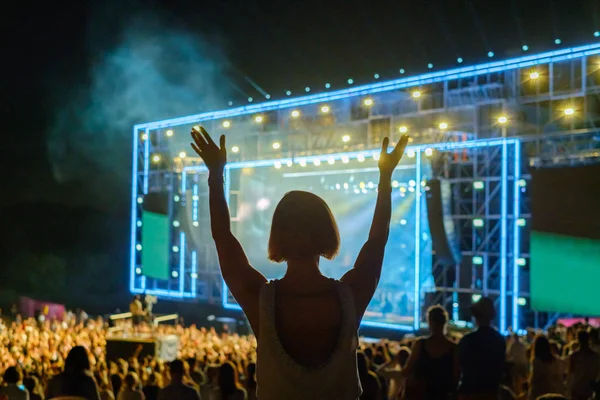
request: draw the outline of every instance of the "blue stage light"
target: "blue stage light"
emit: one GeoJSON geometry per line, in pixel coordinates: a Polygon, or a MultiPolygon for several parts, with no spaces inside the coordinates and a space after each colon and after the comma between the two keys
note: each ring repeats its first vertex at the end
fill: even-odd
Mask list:
{"type": "Polygon", "coordinates": [[[229,101],[228,104],[229,106],[233,106],[233,102],[231,101],[229,101]]]}
{"type": "Polygon", "coordinates": [[[306,86],[308,87],[305,87],[305,92],[308,92],[306,93],[310,92],[310,87],[306,86]]]}
{"type": "Polygon", "coordinates": [[[521,143],[517,140],[514,144],[513,199],[514,209],[513,214],[513,294],[512,327],[513,331],[517,331],[519,328],[519,313],[520,311],[518,301],[520,293],[520,270],[518,261],[520,254],[520,229],[521,224],[520,220],[520,201],[521,191],[520,178],[521,160],[520,151],[521,143]]]}
{"type": "Polygon", "coordinates": [[[186,240],[186,236],[184,232],[180,232],[180,259],[179,282],[179,290],[182,298],[184,294],[184,281],[185,275],[184,277],[185,266],[186,240]]]}
{"type": "Polygon", "coordinates": [[[348,84],[351,85],[355,82],[354,81],[352,78],[349,78],[347,81],[348,84]]]}
{"type": "Polygon", "coordinates": [[[380,77],[381,76],[377,73],[374,74],[374,79],[379,79],[380,77]]]}
{"type": "Polygon", "coordinates": [[[248,97],[247,101],[248,99],[248,102],[252,102],[253,100],[253,98],[252,97],[248,97]]]}
{"type": "Polygon", "coordinates": [[[433,68],[433,64],[432,63],[428,63],[427,67],[429,68],[427,69],[432,69],[433,68]]]}
{"type": "Polygon", "coordinates": [[[600,37],[600,31],[595,31],[594,33],[594,37],[600,37]]]}
{"type": "Polygon", "coordinates": [[[331,87],[330,83],[326,83],[325,86],[326,89],[329,89],[331,87]]]}
{"type": "Polygon", "coordinates": [[[528,45],[523,45],[522,48],[523,51],[525,52],[529,50],[529,49],[528,45]]]}
{"type": "Polygon", "coordinates": [[[463,63],[463,59],[462,57],[458,57],[457,59],[457,63],[459,63],[459,64],[463,63]]]}
{"type": "Polygon", "coordinates": [[[400,74],[404,74],[405,73],[405,69],[403,68],[402,67],[399,71],[400,74]]]}
{"type": "Polygon", "coordinates": [[[507,245],[508,237],[507,232],[508,212],[507,208],[508,192],[508,142],[505,138],[502,143],[501,184],[501,192],[500,229],[500,291],[499,330],[503,335],[506,331],[506,318],[507,306],[506,302],[507,280],[507,245]]]}
{"type": "Polygon", "coordinates": [[[290,96],[291,95],[291,91],[287,90],[286,93],[287,96],[290,96]]]}
{"type": "Polygon", "coordinates": [[[556,38],[554,42],[556,45],[560,45],[562,43],[561,39],[557,38],[557,40],[556,38]]]}
{"type": "Polygon", "coordinates": [[[266,99],[270,99],[271,98],[270,94],[266,94],[265,97],[266,99]]]}
{"type": "Polygon", "coordinates": [[[489,51],[487,54],[488,57],[490,58],[494,57],[494,53],[493,51],[489,51]]]}

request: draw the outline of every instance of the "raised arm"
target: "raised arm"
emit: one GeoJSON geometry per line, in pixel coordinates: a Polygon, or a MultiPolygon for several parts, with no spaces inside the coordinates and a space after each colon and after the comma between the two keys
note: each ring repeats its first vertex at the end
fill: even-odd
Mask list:
{"type": "Polygon", "coordinates": [[[408,141],[408,135],[403,135],[396,147],[388,154],[389,139],[384,137],[379,161],[380,179],[374,215],[368,239],[362,248],[355,263],[354,268],[348,272],[342,277],[342,281],[347,283],[351,286],[354,297],[357,317],[359,323],[365,311],[375,292],[381,273],[385,247],[388,239],[391,216],[391,186],[392,174],[403,154],[408,141]]]}
{"type": "Polygon", "coordinates": [[[194,141],[191,145],[196,152],[203,160],[209,171],[209,201],[212,235],[216,245],[222,276],[231,292],[244,311],[253,329],[256,334],[258,327],[258,302],[260,289],[266,281],[263,275],[251,266],[239,242],[234,236],[230,228],[230,216],[224,189],[224,169],[227,162],[225,136],[220,136],[220,146],[217,146],[205,129],[201,126],[199,130],[193,129],[191,134],[194,141]]]}

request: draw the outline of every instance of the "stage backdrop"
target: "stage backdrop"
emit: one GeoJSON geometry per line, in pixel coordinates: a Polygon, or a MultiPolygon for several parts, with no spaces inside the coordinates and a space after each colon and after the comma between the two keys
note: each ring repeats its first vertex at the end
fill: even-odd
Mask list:
{"type": "MultiPolygon", "coordinates": [[[[283,277],[286,265],[269,262],[267,258],[267,248],[272,216],[278,202],[286,192],[293,190],[306,190],[321,196],[329,205],[337,221],[341,236],[341,248],[338,256],[332,261],[322,259],[321,270],[326,275],[338,279],[352,267],[361,248],[367,238],[373,214],[377,194],[378,172],[375,162],[356,163],[347,165],[339,162],[335,166],[327,165],[319,167],[312,165],[275,168],[270,167],[231,169],[228,185],[230,189],[230,205],[232,209],[233,229],[243,246],[253,266],[270,279],[283,277]]],[[[416,186],[422,184],[415,181],[414,159],[409,159],[397,169],[393,177],[393,213],[381,280],[376,294],[368,309],[365,321],[412,325],[415,300],[415,260],[416,186]]],[[[423,231],[421,239],[421,276],[422,289],[426,290],[431,284],[431,251],[425,201],[425,196],[421,196],[421,210],[420,221],[423,231]]],[[[424,180],[431,168],[427,164],[423,169],[424,180]]],[[[234,299],[229,295],[228,302],[235,304],[234,299]]]]}

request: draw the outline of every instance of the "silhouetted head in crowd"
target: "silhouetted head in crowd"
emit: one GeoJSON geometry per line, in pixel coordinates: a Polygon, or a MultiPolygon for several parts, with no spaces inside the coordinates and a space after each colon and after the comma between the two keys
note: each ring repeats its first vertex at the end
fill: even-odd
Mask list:
{"type": "Polygon", "coordinates": [[[123,381],[120,374],[112,374],[110,377],[110,381],[112,388],[113,386],[114,393],[119,393],[121,388],[123,384],[123,381]]]}
{"type": "Polygon", "coordinates": [[[218,383],[219,387],[221,391],[221,395],[225,398],[224,394],[233,394],[238,389],[240,385],[237,371],[233,363],[228,361],[219,366],[218,383]]]}
{"type": "Polygon", "coordinates": [[[147,382],[147,386],[155,386],[162,387],[162,376],[157,372],[151,372],[153,373],[149,374],[147,382]]]}
{"type": "Polygon", "coordinates": [[[589,333],[584,329],[582,329],[577,332],[577,339],[579,346],[580,350],[585,350],[589,349],[590,345],[589,341],[590,337],[589,333]]]}
{"type": "Polygon", "coordinates": [[[138,375],[134,372],[129,372],[125,377],[124,381],[123,382],[123,389],[136,390],[138,389],[139,383],[139,379],[138,375]]]}
{"type": "Polygon", "coordinates": [[[445,330],[446,325],[449,319],[448,314],[442,306],[438,305],[434,305],[428,309],[427,313],[427,317],[430,330],[432,334],[443,334],[445,330]]]}
{"type": "Polygon", "coordinates": [[[173,360],[169,365],[169,371],[171,379],[173,383],[181,383],[185,374],[185,367],[183,361],[179,360],[173,360]]]}
{"type": "Polygon", "coordinates": [[[406,364],[411,353],[411,351],[408,347],[402,346],[396,355],[396,360],[398,364],[403,368],[406,364]]]}
{"type": "Polygon", "coordinates": [[[87,351],[83,346],[74,346],[70,351],[65,361],[65,365],[64,369],[66,374],[74,374],[83,373],[88,370],[90,370],[90,363],[87,351]]]}
{"type": "Polygon", "coordinates": [[[555,358],[549,341],[547,337],[543,335],[538,335],[534,341],[533,347],[532,360],[536,359],[546,363],[552,362],[555,358]]]}
{"type": "Polygon", "coordinates": [[[329,207],[323,199],[312,193],[301,191],[291,191],[284,195],[274,211],[269,241],[268,252],[269,259],[275,262],[293,261],[308,262],[318,261],[319,256],[332,259],[337,255],[340,244],[340,238],[337,224],[329,207]]]}
{"type": "Polygon", "coordinates": [[[471,306],[471,311],[472,315],[476,322],[479,327],[489,327],[496,316],[496,312],[493,301],[489,298],[483,297],[471,306]]]}
{"type": "Polygon", "coordinates": [[[248,387],[252,387],[256,386],[256,376],[255,378],[256,372],[256,364],[254,363],[249,363],[247,367],[247,385],[248,387]]]}
{"type": "Polygon", "coordinates": [[[22,375],[20,369],[17,367],[13,366],[8,368],[7,368],[4,374],[3,379],[4,383],[11,384],[18,384],[22,379],[22,375]]]}

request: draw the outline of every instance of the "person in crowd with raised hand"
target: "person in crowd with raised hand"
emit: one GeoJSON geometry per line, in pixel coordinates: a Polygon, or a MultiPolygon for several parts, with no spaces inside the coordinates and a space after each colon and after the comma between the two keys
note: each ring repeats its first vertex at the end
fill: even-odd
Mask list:
{"type": "Polygon", "coordinates": [[[383,140],[379,162],[380,180],[374,216],[368,239],[359,254],[354,267],[338,281],[323,276],[319,270],[320,257],[331,259],[338,253],[340,241],[337,225],[329,208],[323,199],[309,192],[293,191],[286,194],[276,207],[272,222],[268,256],[273,262],[287,262],[287,271],[282,279],[268,282],[263,275],[251,266],[240,244],[230,230],[230,216],[224,189],[224,172],[227,160],[225,136],[221,136],[219,146],[202,127],[192,130],[193,148],[203,160],[209,171],[208,185],[212,235],[216,245],[222,275],[230,290],[244,311],[258,340],[257,361],[257,395],[261,400],[282,399],[357,399],[362,392],[357,373],[356,351],[358,344],[357,330],[364,313],[375,292],[380,277],[391,217],[391,190],[392,174],[403,154],[409,138],[404,135],[392,151],[388,152],[389,138],[383,140]]]}

